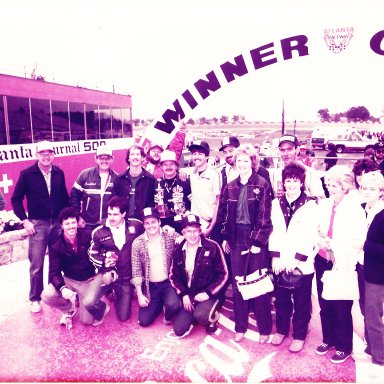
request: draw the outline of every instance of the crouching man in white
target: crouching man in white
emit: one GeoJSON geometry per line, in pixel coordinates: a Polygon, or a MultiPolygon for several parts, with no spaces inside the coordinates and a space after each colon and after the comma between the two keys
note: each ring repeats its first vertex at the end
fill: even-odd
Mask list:
{"type": "Polygon", "coordinates": [[[72,326],[72,318],[77,310],[75,302],[77,293],[79,300],[79,307],[80,321],[85,324],[91,324],[93,321],[93,317],[85,308],[83,304],[83,299],[88,288],[95,275],[95,270],[88,257],[88,250],[91,239],[90,232],[82,228],[78,228],[79,214],[75,208],[71,207],[67,207],[61,211],[58,218],[63,230],[60,236],[52,246],[49,256],[49,284],[44,290],[42,294],[42,298],[45,303],[53,307],[57,307],[63,311],[60,321],[60,325],[72,326]]]}

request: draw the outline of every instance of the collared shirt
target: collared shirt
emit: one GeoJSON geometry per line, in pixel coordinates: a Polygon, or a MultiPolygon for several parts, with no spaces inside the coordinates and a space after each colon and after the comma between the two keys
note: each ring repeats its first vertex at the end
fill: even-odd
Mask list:
{"type": "Polygon", "coordinates": [[[120,226],[116,227],[112,227],[107,219],[105,226],[106,224],[106,227],[110,228],[114,242],[116,246],[119,250],[121,250],[126,241],[126,237],[125,220],[120,226]]]}
{"type": "Polygon", "coordinates": [[[51,165],[47,173],[40,167],[39,163],[38,162],[38,166],[45,180],[47,187],[49,195],[51,194],[51,177],[52,167],[51,165]]]}
{"type": "Polygon", "coordinates": [[[190,177],[191,183],[192,198],[191,203],[191,212],[196,215],[205,220],[210,221],[212,220],[216,206],[216,198],[220,193],[220,177],[218,172],[212,168],[208,167],[200,174],[197,170],[194,170],[190,177]]]}
{"type": "Polygon", "coordinates": [[[367,215],[367,219],[368,227],[370,226],[373,220],[377,213],[381,212],[384,208],[384,201],[380,200],[371,208],[369,208],[367,204],[365,207],[365,210],[367,215]]]}

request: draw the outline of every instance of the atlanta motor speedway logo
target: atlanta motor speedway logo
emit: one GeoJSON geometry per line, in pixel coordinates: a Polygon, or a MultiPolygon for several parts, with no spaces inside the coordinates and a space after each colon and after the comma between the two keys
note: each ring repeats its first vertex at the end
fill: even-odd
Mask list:
{"type": "Polygon", "coordinates": [[[353,36],[354,28],[352,27],[345,27],[341,28],[330,28],[324,30],[324,39],[327,45],[329,50],[334,53],[339,53],[345,50],[353,36]]]}

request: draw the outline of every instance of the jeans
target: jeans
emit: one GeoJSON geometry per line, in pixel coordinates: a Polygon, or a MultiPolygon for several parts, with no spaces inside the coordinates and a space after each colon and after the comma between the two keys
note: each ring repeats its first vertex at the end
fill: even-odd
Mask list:
{"type": "Polygon", "coordinates": [[[372,362],[380,365],[384,365],[384,330],[383,315],[384,293],[384,285],[374,284],[365,281],[365,316],[367,335],[367,345],[366,352],[372,356],[372,362]]]}
{"type": "Polygon", "coordinates": [[[181,303],[179,298],[168,280],[165,281],[157,283],[153,283],[149,282],[150,297],[150,301],[147,307],[139,307],[139,324],[144,327],[150,325],[157,317],[161,312],[164,306],[166,320],[171,320],[180,307],[181,303]]]}
{"type": "MultiPolygon", "coordinates": [[[[249,311],[253,312],[256,319],[259,332],[262,335],[269,335],[272,330],[272,325],[271,302],[270,295],[266,294],[249,300],[243,300],[242,296],[237,287],[235,277],[244,275],[244,265],[246,258],[246,254],[242,255],[241,252],[250,248],[251,244],[250,236],[252,228],[248,225],[236,225],[236,243],[230,245],[232,276],[231,276],[233,291],[235,326],[235,332],[245,333],[248,328],[248,317],[249,311]]],[[[263,268],[267,268],[268,264],[268,257],[267,248],[263,247],[260,253],[250,255],[249,264],[247,274],[252,273],[258,269],[263,268]]]]}
{"type": "Polygon", "coordinates": [[[213,298],[209,298],[208,300],[201,302],[193,302],[194,308],[193,312],[186,311],[182,306],[176,314],[173,325],[174,333],[178,336],[183,336],[188,332],[190,328],[195,322],[201,325],[206,326],[210,324],[209,318],[210,318],[217,307],[218,300],[213,298]]]}
{"type": "Polygon", "coordinates": [[[290,289],[279,287],[276,283],[275,290],[276,326],[277,332],[283,335],[288,335],[290,326],[292,313],[293,313],[292,321],[293,333],[292,332],[293,339],[301,340],[305,340],[308,332],[308,327],[311,317],[311,296],[312,282],[314,274],[313,273],[308,275],[303,275],[303,286],[294,289],[290,289]]]}
{"type": "Polygon", "coordinates": [[[91,283],[83,301],[85,307],[92,315],[96,320],[100,320],[104,315],[106,304],[101,299],[104,294],[112,287],[115,291],[116,297],[115,305],[117,318],[121,321],[125,321],[128,320],[131,314],[131,304],[133,291],[133,287],[130,283],[130,278],[126,277],[119,277],[116,282],[115,282],[110,285],[103,285],[101,272],[95,276],[95,278],[91,283]]]}
{"type": "Polygon", "coordinates": [[[61,228],[57,220],[45,219],[47,220],[36,220],[32,219],[31,222],[34,224],[35,234],[29,236],[29,243],[28,256],[30,263],[30,284],[29,301],[40,301],[44,285],[43,280],[43,276],[44,260],[47,247],[49,247],[55,242],[59,235],[61,228]]]}
{"type": "MultiPolygon", "coordinates": [[[[92,324],[93,320],[93,316],[89,313],[85,307],[84,308],[83,300],[93,278],[89,279],[85,281],[80,281],[74,280],[64,276],[65,285],[70,289],[78,294],[79,300],[79,316],[82,323],[87,325],[92,324]]],[[[67,312],[71,309],[72,305],[70,301],[63,298],[60,292],[58,292],[52,284],[49,284],[42,293],[42,298],[45,303],[50,306],[61,309],[63,312],[67,312]]]]}
{"type": "Polygon", "coordinates": [[[323,342],[330,345],[334,345],[337,351],[341,351],[348,354],[352,352],[353,346],[353,327],[352,310],[353,300],[326,300],[322,298],[323,284],[321,279],[325,271],[332,269],[333,263],[318,255],[315,258],[315,267],[318,298],[320,309],[320,315],[323,338],[323,342]]]}

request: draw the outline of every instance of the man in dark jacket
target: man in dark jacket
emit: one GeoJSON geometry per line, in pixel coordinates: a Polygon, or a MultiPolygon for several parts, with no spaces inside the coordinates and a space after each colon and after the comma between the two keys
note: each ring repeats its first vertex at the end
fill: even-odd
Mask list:
{"type": "Polygon", "coordinates": [[[222,250],[217,243],[204,237],[201,233],[200,220],[198,216],[191,214],[183,217],[182,224],[185,240],[175,249],[169,278],[172,285],[182,301],[182,307],[176,314],[173,326],[175,334],[182,337],[187,336],[193,328],[193,323],[196,322],[206,327],[207,333],[212,333],[216,331],[219,314],[217,309],[218,301],[218,295],[228,278],[228,271],[222,250]]]}
{"type": "Polygon", "coordinates": [[[127,150],[126,161],[129,166],[125,172],[118,176],[115,182],[112,195],[124,197],[127,201],[128,207],[127,214],[127,218],[134,218],[139,219],[141,211],[146,207],[154,207],[154,199],[156,184],[156,178],[141,166],[145,156],[144,149],[137,145],[134,145],[127,150]]]}
{"type": "Polygon", "coordinates": [[[143,224],[139,219],[131,218],[125,221],[126,213],[126,199],[116,196],[108,202],[107,207],[108,217],[104,225],[97,227],[92,233],[92,241],[89,250],[89,256],[91,261],[97,269],[98,273],[92,283],[84,300],[84,305],[90,313],[94,316],[95,320],[92,325],[96,326],[101,324],[110,309],[109,305],[100,299],[107,292],[109,287],[112,286],[115,292],[116,297],[115,302],[117,318],[121,321],[126,321],[131,316],[131,303],[133,288],[130,282],[132,275],[132,270],[131,253],[133,240],[144,232],[143,224]]]}
{"type": "Polygon", "coordinates": [[[79,300],[79,307],[80,321],[85,324],[91,324],[93,321],[93,317],[84,307],[83,300],[91,282],[95,274],[95,269],[88,257],[88,251],[91,239],[91,231],[82,228],[78,228],[79,214],[77,210],[73,207],[68,207],[63,209],[59,215],[59,222],[63,229],[62,233],[52,246],[49,255],[49,284],[44,290],[42,294],[42,298],[45,303],[51,306],[59,308],[63,311],[60,321],[60,325],[72,325],[72,318],[76,312],[75,300],[77,293],[79,300]]]}
{"type": "Polygon", "coordinates": [[[31,312],[40,312],[41,308],[40,306],[41,294],[43,290],[43,269],[45,252],[48,244],[49,248],[57,238],[60,230],[60,226],[57,220],[59,212],[65,207],[69,205],[69,198],[65,183],[65,179],[63,171],[52,164],[55,155],[53,143],[46,141],[37,143],[36,154],[38,162],[22,171],[15,187],[11,202],[15,213],[23,223],[24,227],[29,235],[29,248],[28,255],[30,262],[30,291],[29,296],[31,312]],[[28,216],[23,205],[23,200],[26,196],[28,216]]]}

